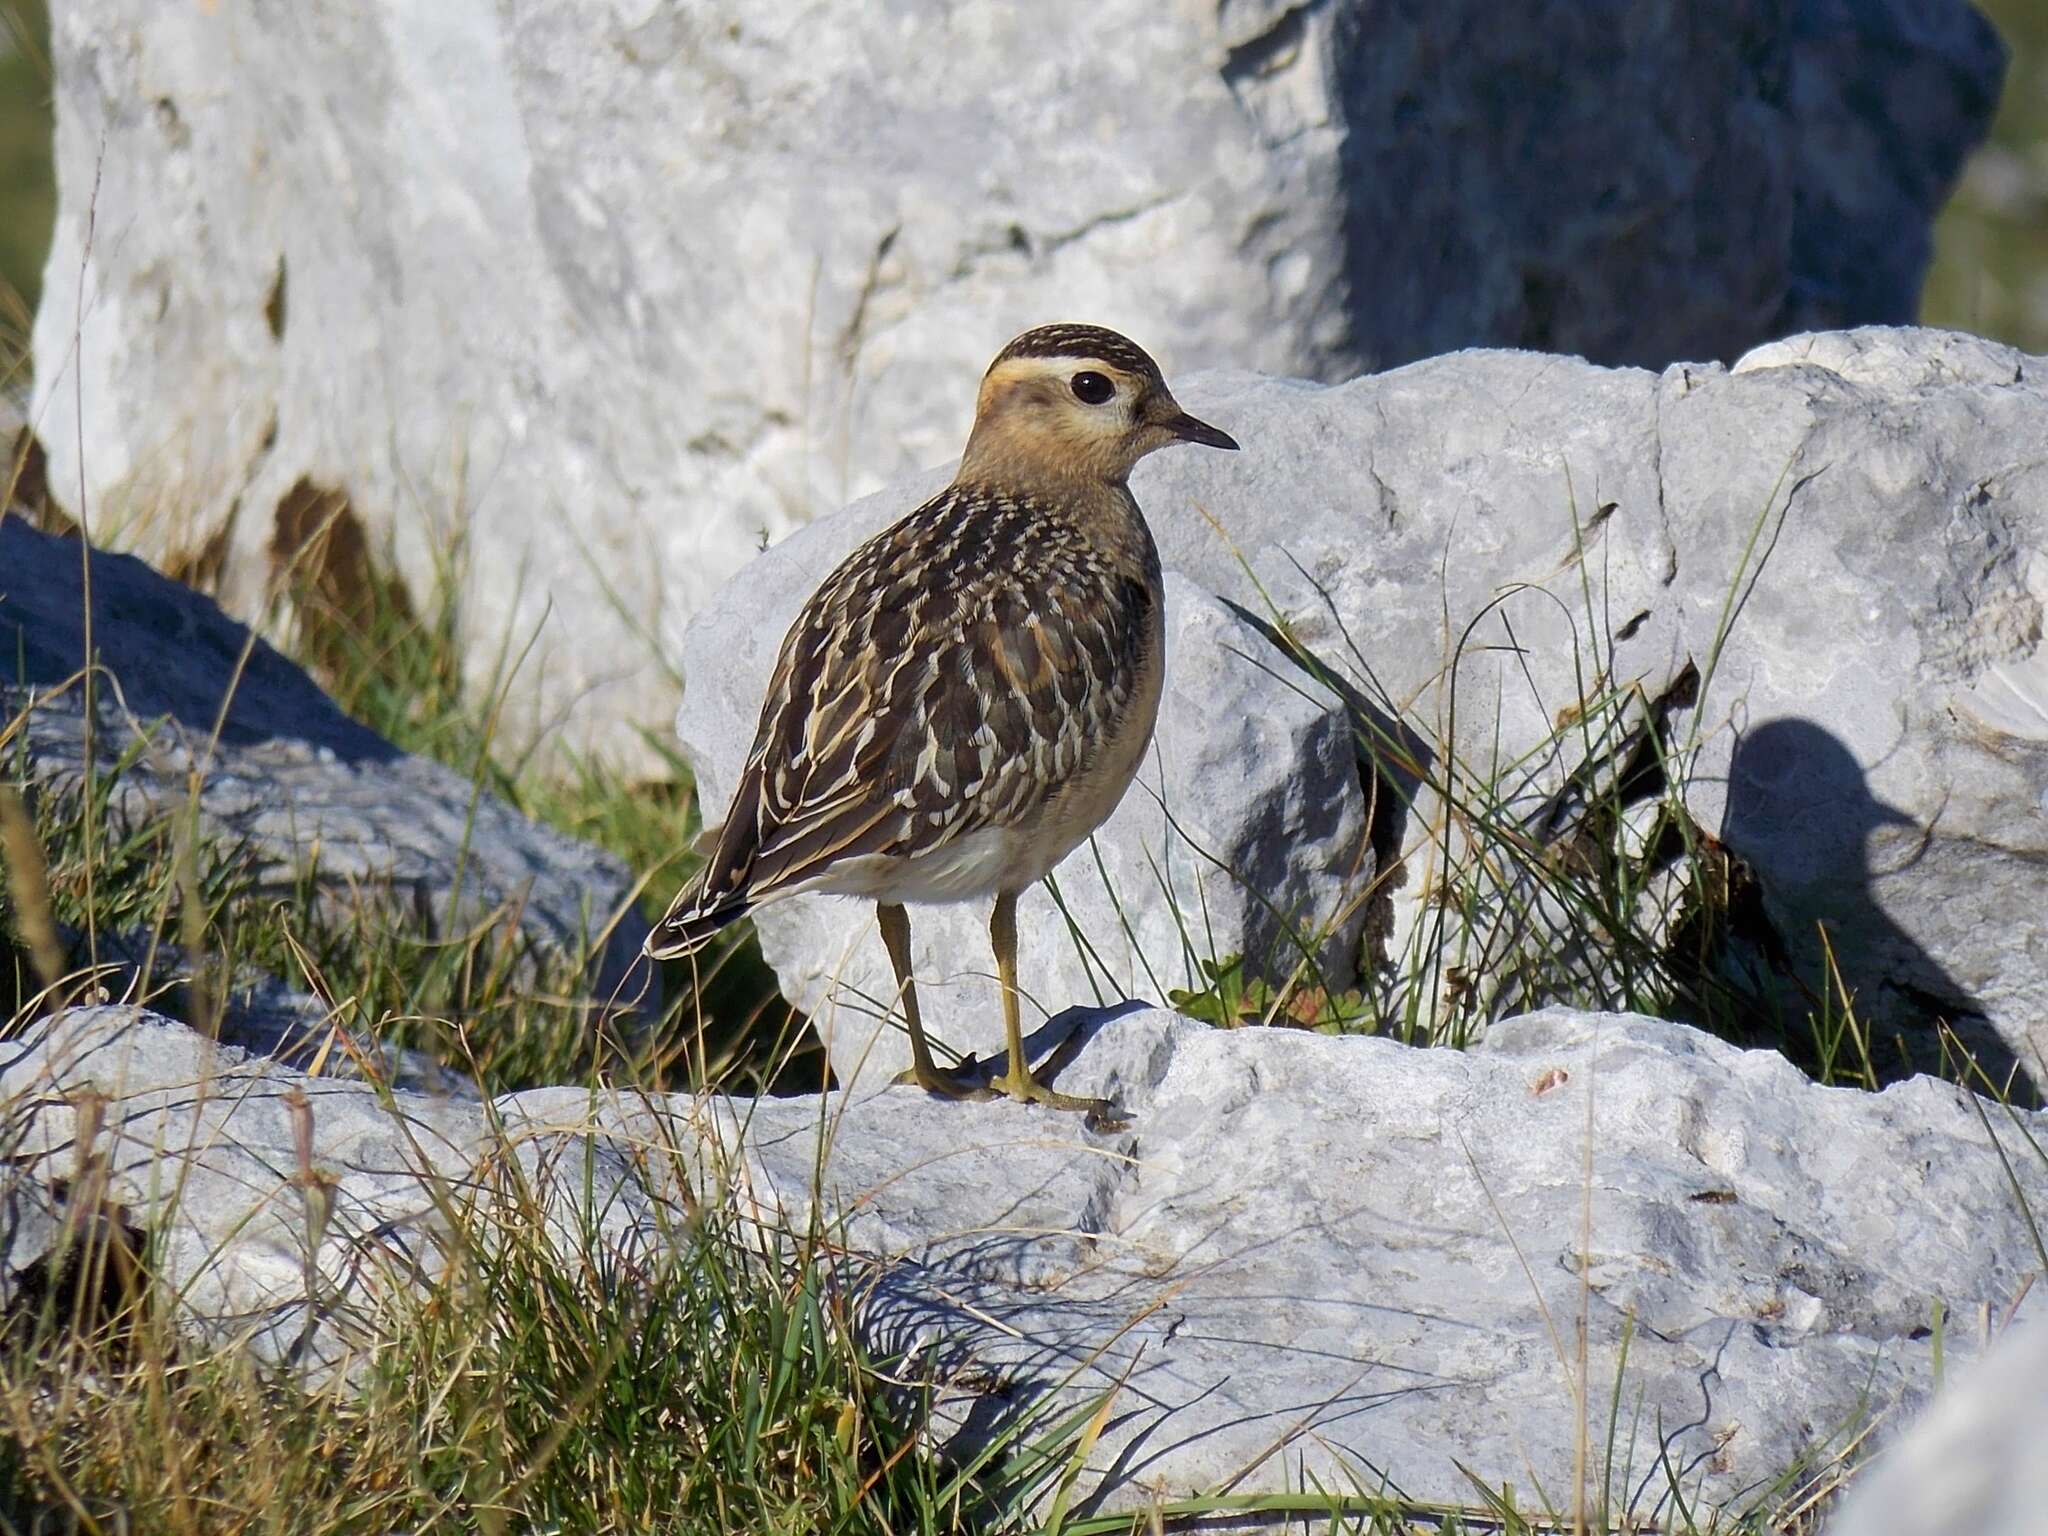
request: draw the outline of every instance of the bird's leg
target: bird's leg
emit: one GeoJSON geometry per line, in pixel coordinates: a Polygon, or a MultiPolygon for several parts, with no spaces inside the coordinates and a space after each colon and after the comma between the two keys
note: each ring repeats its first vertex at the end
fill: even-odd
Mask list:
{"type": "Polygon", "coordinates": [[[941,1071],[933,1060],[919,1013],[911,967],[908,918],[903,906],[881,902],[877,907],[877,919],[895,976],[908,1030],[913,1058],[912,1068],[894,1081],[913,1082],[927,1091],[951,1097],[966,1097],[978,1088],[970,1074],[962,1071],[941,1071]]]}
{"type": "Polygon", "coordinates": [[[991,1087],[1016,1099],[1059,1109],[1087,1113],[1099,1126],[1119,1123],[1114,1108],[1107,1101],[1061,1094],[1044,1085],[1033,1075],[1025,1058],[1020,1019],[1020,1002],[1016,979],[1016,893],[998,893],[990,921],[990,940],[996,958],[1008,1056],[1005,1072],[990,1083],[991,1087]]]}

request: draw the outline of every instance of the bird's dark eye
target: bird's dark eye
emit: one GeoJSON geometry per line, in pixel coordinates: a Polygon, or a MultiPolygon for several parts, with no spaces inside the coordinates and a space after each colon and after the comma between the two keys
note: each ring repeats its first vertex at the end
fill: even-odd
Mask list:
{"type": "Polygon", "coordinates": [[[1099,372],[1085,370],[1075,374],[1071,381],[1071,388],[1075,396],[1085,404],[1100,405],[1110,400],[1115,395],[1115,387],[1111,380],[1099,372]]]}

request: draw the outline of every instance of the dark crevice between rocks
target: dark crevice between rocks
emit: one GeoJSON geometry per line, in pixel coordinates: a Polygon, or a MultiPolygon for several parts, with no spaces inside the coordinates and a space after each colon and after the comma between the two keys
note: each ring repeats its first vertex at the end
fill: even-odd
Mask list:
{"type": "Polygon", "coordinates": [[[1695,665],[1688,660],[1662,694],[1650,703],[1644,720],[1625,735],[1613,751],[1583,762],[1551,797],[1532,824],[1531,831],[1548,847],[1580,850],[1574,863],[1583,863],[1594,854],[1594,845],[1611,848],[1612,818],[1624,810],[1663,793],[1669,788],[1664,766],[1680,748],[1672,730],[1675,716],[1697,704],[1701,679],[1695,665]]]}
{"type": "Polygon", "coordinates": [[[124,1344],[144,1324],[146,1235],[125,1208],[105,1197],[103,1172],[89,1164],[76,1176],[50,1178],[37,1170],[35,1159],[13,1157],[0,1166],[0,1292],[0,1343],[12,1351],[62,1347],[68,1339],[90,1338],[115,1348],[117,1360],[130,1353],[124,1344]]]}
{"type": "Polygon", "coordinates": [[[1305,39],[1309,18],[1326,0],[1307,0],[1282,12],[1263,31],[1227,49],[1219,72],[1224,82],[1234,90],[1246,81],[1256,79],[1284,68],[1298,56],[1305,39]]]}
{"type": "Polygon", "coordinates": [[[320,672],[332,676],[347,663],[381,618],[409,628],[415,616],[403,582],[380,574],[372,559],[368,539],[345,491],[320,485],[303,476],[278,500],[268,552],[275,597],[289,602],[300,639],[300,653],[320,672]]]}
{"type": "Polygon", "coordinates": [[[79,526],[49,490],[46,452],[31,428],[21,428],[10,446],[4,466],[0,470],[0,511],[23,517],[41,532],[67,537],[78,537],[79,526]]]}
{"type": "Polygon", "coordinates": [[[222,524],[197,547],[172,551],[164,560],[164,573],[172,579],[200,591],[215,592],[225,568],[233,522],[239,506],[232,506],[222,524]]]}
{"type": "Polygon", "coordinates": [[[1758,957],[1769,970],[1792,975],[1791,951],[1769,915],[1754,868],[1686,814],[1665,765],[1685,760],[1678,724],[1698,704],[1701,678],[1690,660],[1613,753],[1583,764],[1554,795],[1530,828],[1554,866],[1609,901],[1616,925],[1627,925],[1632,915],[1620,909],[1627,897],[1663,877],[1684,876],[1680,909],[1652,954],[1644,956],[1663,972],[1675,995],[1672,1013],[1738,1044],[1781,1045],[1785,1032],[1770,1025],[1770,1015],[1730,959],[1734,951],[1758,957]],[[1624,862],[1623,819],[1630,810],[1655,800],[1663,804],[1641,857],[1624,862]]]}
{"type": "Polygon", "coordinates": [[[1408,831],[1410,809],[1434,765],[1434,754],[1415,729],[1351,689],[1343,694],[1358,748],[1358,770],[1367,810],[1367,844],[1371,854],[1371,887],[1361,939],[1361,973],[1383,973],[1393,964],[1394,892],[1407,884],[1406,864],[1401,855],[1408,831]]]}
{"type": "Polygon", "coordinates": [[[279,254],[272,283],[263,308],[264,318],[273,340],[280,343],[284,340],[287,317],[287,272],[285,255],[279,254]]]}
{"type": "Polygon", "coordinates": [[[1567,291],[1567,284],[1554,274],[1526,268],[1521,276],[1521,294],[1523,317],[1514,345],[1525,350],[1545,352],[1555,350],[1558,331],[1556,317],[1567,291]]]}
{"type": "Polygon", "coordinates": [[[1280,655],[1339,698],[1350,720],[1367,820],[1365,844],[1370,857],[1362,872],[1371,885],[1366,904],[1359,963],[1362,980],[1393,964],[1391,949],[1395,912],[1392,894],[1407,882],[1401,852],[1407,836],[1410,808],[1435,767],[1435,753],[1423,737],[1388,705],[1372,696],[1266,617],[1224,599],[1225,606],[1265,637],[1280,655]]]}

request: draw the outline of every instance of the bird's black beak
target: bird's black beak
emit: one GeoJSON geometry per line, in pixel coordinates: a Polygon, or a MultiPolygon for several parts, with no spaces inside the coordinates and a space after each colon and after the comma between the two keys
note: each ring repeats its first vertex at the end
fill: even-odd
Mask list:
{"type": "Polygon", "coordinates": [[[1200,420],[1184,411],[1180,411],[1159,423],[1164,429],[1179,439],[1220,449],[1235,451],[1240,447],[1234,438],[1219,429],[1200,420]]]}

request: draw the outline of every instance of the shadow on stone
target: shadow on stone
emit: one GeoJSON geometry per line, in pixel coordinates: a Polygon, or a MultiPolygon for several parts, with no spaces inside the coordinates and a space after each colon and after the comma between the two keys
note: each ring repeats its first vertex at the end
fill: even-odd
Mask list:
{"type": "MultiPolygon", "coordinates": [[[[220,720],[222,742],[244,746],[287,736],[348,763],[394,761],[400,749],[346,715],[303,670],[226,615],[208,598],[164,579],[135,557],[95,550],[91,553],[92,647],[101,666],[118,682],[120,702],[138,722],[168,717],[194,741],[205,742],[220,720]]],[[[4,644],[6,681],[55,689],[77,674],[86,648],[83,576],[75,542],[64,545],[65,559],[49,558],[49,539],[18,518],[0,518],[0,570],[28,579],[10,580],[0,596],[0,644],[4,644]]]]}
{"type": "Polygon", "coordinates": [[[196,805],[200,834],[233,857],[261,894],[285,896],[310,883],[321,912],[342,925],[370,911],[429,941],[517,933],[519,966],[531,966],[544,953],[590,1000],[619,1015],[658,995],[658,978],[639,955],[645,930],[624,865],[596,848],[534,822],[466,774],[405,751],[347,715],[307,672],[198,594],[128,556],[93,550],[0,515],[0,722],[23,721],[16,748],[26,788],[63,795],[81,792],[92,766],[110,823],[134,830],[158,825],[196,805]],[[97,669],[89,722],[81,675],[89,654],[97,669]]]}
{"type": "MultiPolygon", "coordinates": [[[[1841,993],[1830,980],[1818,930],[1824,926],[1840,980],[1866,1030],[1885,1028],[1898,1036],[1895,1057],[1872,1040],[1871,1061],[1882,1080],[1928,1070],[1953,1078],[1962,1066],[1939,1042],[1936,1024],[1947,1024],[1993,1085],[2009,1084],[2024,1103],[2039,1103],[2040,1085],[1992,1026],[1982,1003],[1889,914],[1877,888],[1885,877],[1922,855],[1915,819],[1876,797],[1851,749],[1829,731],[1807,718],[1785,717],[1762,722],[1740,736],[1731,762],[1722,840],[1762,876],[1765,902],[1785,945],[1772,970],[1790,964],[1799,999],[1786,998],[1788,1033],[1805,1010],[1841,1007],[1841,993]]],[[[1783,996],[1785,988],[1765,983],[1768,992],[1783,996]]]]}
{"type": "MultiPolygon", "coordinates": [[[[1128,1000],[1101,1007],[1071,1006],[1053,1015],[1024,1038],[1025,1055],[1034,1062],[1039,1076],[1049,1082],[1069,1063],[1109,1024],[1130,1014],[1146,1011],[1154,1005],[1136,1000],[1128,1000]]],[[[994,1070],[999,1073],[1007,1069],[1007,1051],[995,1059],[994,1070]]]]}

